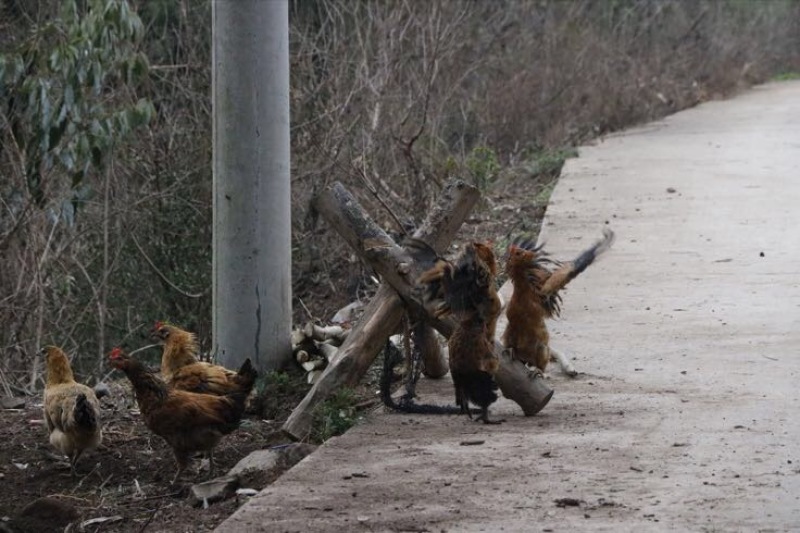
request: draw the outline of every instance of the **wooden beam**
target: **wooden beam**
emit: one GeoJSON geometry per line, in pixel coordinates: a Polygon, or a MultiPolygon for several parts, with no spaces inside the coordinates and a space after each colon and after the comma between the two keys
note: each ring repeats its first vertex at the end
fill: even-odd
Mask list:
{"type": "MultiPolygon", "coordinates": [[[[382,276],[383,284],[371,303],[360,323],[344,342],[334,363],[327,368],[307,396],[292,413],[282,429],[294,439],[304,439],[311,429],[314,407],[339,387],[355,385],[383,347],[387,338],[394,333],[404,312],[404,305],[412,308],[415,313],[424,313],[432,326],[447,338],[454,329],[453,321],[434,319],[423,307],[416,292],[415,281],[427,266],[417,261],[411,251],[396,244],[366,213],[351,194],[338,182],[322,192],[314,201],[315,208],[344,239],[358,255],[382,276]]],[[[414,237],[423,241],[440,253],[448,246],[479,197],[478,191],[460,181],[448,183],[426,222],[415,232],[414,237]]],[[[526,415],[535,414],[546,405],[553,393],[541,378],[541,374],[528,370],[525,366],[504,354],[501,346],[495,342],[495,351],[499,358],[501,368],[496,377],[499,386],[506,397],[518,403],[526,415]]],[[[430,368],[444,364],[439,355],[438,361],[430,360],[430,368]]]]}
{"type": "MultiPolygon", "coordinates": [[[[341,386],[355,386],[384,346],[387,338],[396,331],[405,311],[404,303],[392,287],[384,282],[366,309],[362,318],[345,340],[335,357],[303,400],[293,411],[282,428],[285,433],[295,440],[304,440],[310,435],[315,407],[341,386]]],[[[315,206],[326,219],[362,257],[368,254],[380,262],[382,258],[398,253],[410,268],[413,263],[411,256],[392,241],[388,236],[366,213],[338,181],[314,200],[315,206]]],[[[440,251],[447,247],[479,198],[479,191],[459,180],[453,180],[445,186],[429,216],[413,235],[440,251]]],[[[428,362],[429,370],[441,374],[442,360],[428,362]]],[[[396,276],[403,276],[392,263],[386,262],[396,276]]]]}

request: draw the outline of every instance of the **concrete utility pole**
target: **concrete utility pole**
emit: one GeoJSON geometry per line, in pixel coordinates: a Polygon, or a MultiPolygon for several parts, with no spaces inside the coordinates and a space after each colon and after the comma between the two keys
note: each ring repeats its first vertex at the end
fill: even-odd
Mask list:
{"type": "Polygon", "coordinates": [[[291,303],[291,253],[288,2],[259,0],[212,0],[213,201],[213,338],[218,362],[230,368],[237,368],[248,356],[260,370],[275,368],[290,357],[291,303]]]}

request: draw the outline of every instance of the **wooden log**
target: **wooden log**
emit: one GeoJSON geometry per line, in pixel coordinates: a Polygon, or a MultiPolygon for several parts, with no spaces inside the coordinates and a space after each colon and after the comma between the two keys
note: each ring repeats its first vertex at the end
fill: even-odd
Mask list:
{"type": "Polygon", "coordinates": [[[449,372],[448,362],[442,349],[434,329],[429,324],[423,324],[424,331],[419,340],[415,337],[415,342],[421,342],[420,350],[423,355],[423,363],[422,372],[426,377],[434,379],[439,379],[445,376],[449,372]]]}
{"type": "MultiPolygon", "coordinates": [[[[383,277],[383,282],[377,293],[365,310],[364,315],[345,340],[334,359],[324,371],[302,402],[296,407],[282,428],[291,438],[298,440],[306,439],[312,427],[314,408],[342,386],[355,386],[384,346],[387,338],[396,331],[405,312],[405,306],[411,306],[415,311],[425,312],[412,287],[422,268],[410,251],[397,245],[365,212],[351,194],[338,182],[318,195],[314,202],[315,207],[355,251],[383,277]]],[[[431,213],[413,236],[425,242],[440,253],[449,245],[479,197],[478,190],[458,180],[448,183],[431,213]]],[[[510,357],[500,357],[501,366],[508,371],[499,372],[498,384],[505,395],[519,404],[526,415],[535,414],[548,402],[552,392],[522,365],[514,365],[510,357]]],[[[431,325],[447,337],[453,331],[453,322],[435,319],[429,316],[431,325]]],[[[424,361],[432,368],[443,363],[439,360],[424,361]]]]}
{"type": "MultiPolygon", "coordinates": [[[[425,313],[431,325],[446,337],[450,336],[455,326],[451,320],[434,319],[423,306],[414,290],[415,282],[426,266],[417,263],[410,251],[397,245],[390,237],[367,216],[363,216],[363,211],[355,199],[344,187],[338,183],[321,194],[316,203],[317,209],[358,254],[382,276],[384,282],[390,284],[397,292],[403,301],[416,313],[425,313]]],[[[499,358],[501,370],[496,376],[496,380],[504,396],[519,404],[525,414],[529,416],[539,412],[549,401],[554,392],[544,383],[540,372],[531,370],[504,354],[502,346],[495,342],[495,353],[499,358]]],[[[448,245],[444,241],[418,237],[439,252],[448,245]]],[[[510,300],[510,283],[501,289],[504,302],[510,300]]]]}
{"type": "Polygon", "coordinates": [[[293,440],[305,440],[309,435],[313,424],[314,408],[342,386],[355,386],[384,346],[389,333],[397,328],[404,314],[404,305],[391,286],[383,285],[367,306],[363,315],[338,351],[334,358],[316,380],[313,387],[293,411],[281,429],[293,440]]]}
{"type": "Polygon", "coordinates": [[[335,341],[336,345],[340,345],[349,333],[349,330],[346,330],[339,325],[319,326],[309,321],[302,330],[305,336],[309,337],[316,341],[322,342],[331,340],[335,341]]]}
{"type": "MultiPolygon", "coordinates": [[[[306,396],[293,411],[281,429],[290,437],[296,440],[306,439],[312,429],[314,408],[342,386],[355,386],[385,345],[386,339],[397,331],[405,311],[403,303],[395,290],[384,282],[365,310],[362,317],[339,349],[335,358],[322,373],[306,396]]],[[[447,247],[479,198],[479,191],[459,180],[453,180],[444,188],[430,214],[414,235],[440,251],[447,247]]],[[[385,246],[394,245],[377,226],[364,212],[339,183],[332,186],[345,198],[344,210],[348,213],[346,217],[334,216],[339,210],[335,202],[331,214],[320,211],[326,218],[330,216],[335,220],[350,220],[353,226],[362,229],[364,236],[377,235],[378,239],[370,242],[354,240],[352,244],[357,251],[383,241],[385,246]]],[[[319,210],[321,198],[328,198],[326,193],[314,200],[319,210]]],[[[432,368],[441,361],[425,362],[432,368]]]]}

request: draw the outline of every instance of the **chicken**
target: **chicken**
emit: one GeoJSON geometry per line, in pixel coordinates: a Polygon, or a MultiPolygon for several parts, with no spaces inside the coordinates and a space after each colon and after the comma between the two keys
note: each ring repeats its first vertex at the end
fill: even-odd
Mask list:
{"type": "Polygon", "coordinates": [[[494,340],[497,320],[501,309],[501,302],[496,290],[495,281],[497,273],[497,263],[491,243],[474,242],[466,246],[459,268],[443,258],[437,258],[432,267],[421,275],[419,282],[427,286],[425,301],[438,301],[433,313],[438,318],[449,315],[454,311],[476,311],[486,323],[486,335],[491,344],[494,340]]]}
{"type": "Polygon", "coordinates": [[[494,329],[500,309],[500,304],[495,285],[496,264],[491,246],[480,243],[468,244],[454,264],[442,259],[420,277],[420,282],[428,285],[428,296],[443,297],[443,303],[436,309],[439,316],[452,315],[456,321],[456,326],[448,341],[449,366],[454,385],[456,401],[462,412],[471,416],[470,402],[481,408],[478,419],[488,424],[501,422],[488,420],[488,408],[498,397],[494,376],[500,364],[494,352],[494,329]]]}
{"type": "Polygon", "coordinates": [[[539,369],[543,372],[551,358],[559,359],[564,370],[571,375],[577,374],[563,355],[556,352],[549,345],[549,334],[544,319],[560,316],[561,297],[559,291],[584,270],[602,253],[610,247],[614,238],[613,232],[605,229],[603,239],[581,253],[574,261],[562,263],[550,259],[542,249],[529,242],[516,242],[509,246],[506,267],[506,271],[513,284],[514,290],[506,311],[508,325],[503,336],[503,345],[516,358],[539,369]]]}
{"type": "Polygon", "coordinates": [[[170,387],[191,392],[223,395],[241,388],[243,384],[241,375],[224,367],[197,360],[196,355],[198,351],[195,335],[173,325],[157,322],[151,333],[151,337],[163,345],[161,364],[161,375],[170,387]]]}
{"type": "Polygon", "coordinates": [[[125,355],[120,348],[114,348],[109,355],[109,362],[111,366],[124,372],[133,385],[138,404],[147,427],[166,441],[172,449],[178,469],[172,481],[173,485],[188,466],[192,453],[203,452],[209,457],[209,471],[213,473],[213,449],[223,437],[237,429],[245,408],[246,399],[255,384],[256,373],[249,360],[245,361],[239,372],[239,385],[223,395],[202,394],[170,388],[164,381],[140,362],[125,355]]]}
{"type": "Polygon", "coordinates": [[[49,434],[50,443],[61,453],[69,458],[72,476],[76,474],[76,464],[83,452],[96,448],[102,442],[102,432],[100,424],[100,405],[93,390],[87,386],[76,382],[69,362],[64,352],[59,347],[49,346],[43,350],[46,357],[47,378],[44,395],[44,416],[49,434]]]}

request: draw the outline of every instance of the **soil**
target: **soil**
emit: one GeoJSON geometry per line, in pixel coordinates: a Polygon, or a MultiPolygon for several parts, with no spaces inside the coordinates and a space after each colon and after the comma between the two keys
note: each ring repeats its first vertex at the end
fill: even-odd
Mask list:
{"type": "MultiPolygon", "coordinates": [[[[111,383],[112,395],[102,398],[103,442],[100,448],[82,457],[78,464],[78,475],[72,479],[67,462],[53,453],[42,418],[41,399],[29,399],[25,408],[0,411],[0,440],[5,444],[0,451],[0,516],[15,532],[63,530],[65,523],[59,524],[59,517],[68,517],[64,522],[80,523],[95,518],[119,517],[115,520],[84,527],[83,531],[107,531],[130,532],[150,531],[189,532],[211,530],[240,506],[246,497],[231,499],[211,505],[206,509],[192,507],[188,496],[191,483],[209,478],[207,470],[186,474],[174,487],[170,483],[176,469],[171,450],[161,438],[151,433],[140,418],[132,391],[125,381],[111,383]],[[66,504],[66,508],[58,512],[35,510],[27,519],[19,516],[25,507],[44,497],[66,504]],[[77,511],[77,520],[68,520],[77,511]]],[[[250,414],[242,422],[239,430],[225,437],[215,450],[215,474],[221,475],[252,451],[290,442],[278,430],[291,408],[306,391],[299,388],[294,398],[283,397],[283,404],[275,409],[283,418],[269,420],[250,414]]],[[[243,477],[240,487],[260,490],[278,477],[259,473],[243,477]]]]}

